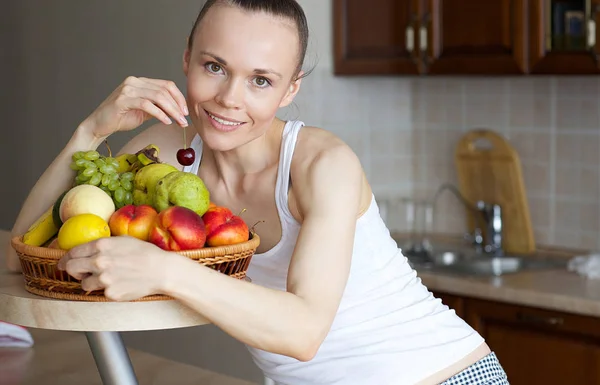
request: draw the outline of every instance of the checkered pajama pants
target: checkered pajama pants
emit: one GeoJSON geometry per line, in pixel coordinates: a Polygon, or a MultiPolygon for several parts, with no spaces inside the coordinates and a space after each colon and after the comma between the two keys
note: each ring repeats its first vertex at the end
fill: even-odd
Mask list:
{"type": "MultiPolygon", "coordinates": [[[[477,362],[439,385],[509,385],[506,374],[499,362],[494,352],[492,352],[477,362]]],[[[264,385],[277,385],[274,381],[265,377],[264,385]]]]}
{"type": "Polygon", "coordinates": [[[445,381],[440,385],[509,385],[506,374],[496,356],[495,353],[492,352],[477,362],[445,381]]]}

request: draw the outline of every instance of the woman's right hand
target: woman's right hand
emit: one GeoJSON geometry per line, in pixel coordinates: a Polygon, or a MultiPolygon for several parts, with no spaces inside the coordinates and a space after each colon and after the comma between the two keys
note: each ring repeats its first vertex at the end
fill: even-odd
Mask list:
{"type": "Polygon", "coordinates": [[[189,124],[185,118],[188,113],[186,99],[173,81],[130,76],[110,94],[86,120],[86,126],[96,138],[105,138],[115,132],[132,130],[138,127],[147,120],[154,117],[168,125],[174,121],[184,128],[189,124]]]}

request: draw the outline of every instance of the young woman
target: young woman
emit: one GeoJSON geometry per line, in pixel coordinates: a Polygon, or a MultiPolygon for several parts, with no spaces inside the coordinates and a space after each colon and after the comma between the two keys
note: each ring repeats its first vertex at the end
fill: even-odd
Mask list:
{"type": "MultiPolygon", "coordinates": [[[[71,140],[34,186],[14,226],[14,234],[23,233],[72,181],[69,164],[74,151],[95,149],[112,133],[134,129],[152,116],[161,121],[133,138],[120,152],[134,152],[152,142],[161,148],[161,160],[177,166],[176,153],[182,146],[182,126],[194,132],[188,143],[196,152],[196,162],[180,169],[200,175],[210,190],[212,201],[238,211],[245,208],[244,219],[249,223],[260,221],[261,244],[248,269],[252,282],[235,280],[182,257],[174,258],[150,243],[127,237],[110,237],[75,247],[61,261],[59,266],[81,281],[85,290],[104,289],[109,298],[119,301],[131,300],[154,293],[165,293],[190,306],[237,340],[247,345],[257,365],[277,384],[298,385],[337,384],[349,385],[446,384],[507,384],[502,367],[481,336],[431,294],[412,270],[385,227],[357,156],[340,139],[323,129],[305,126],[301,121],[283,121],[276,118],[276,111],[292,102],[300,88],[308,31],[304,13],[295,0],[208,0],[193,27],[183,57],[183,70],[187,77],[187,99],[171,81],[129,77],[75,130],[71,140]]],[[[8,262],[17,270],[15,254],[8,262]]]]}

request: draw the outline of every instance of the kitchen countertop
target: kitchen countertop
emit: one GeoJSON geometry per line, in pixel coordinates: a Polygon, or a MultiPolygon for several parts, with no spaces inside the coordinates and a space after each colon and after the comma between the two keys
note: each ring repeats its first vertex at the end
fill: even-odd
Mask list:
{"type": "MultiPolygon", "coordinates": [[[[564,269],[525,271],[495,277],[460,276],[422,270],[417,270],[418,275],[429,290],[469,297],[504,302],[511,304],[528,306],[588,316],[600,317],[600,280],[589,279],[578,274],[564,269]]],[[[557,248],[544,248],[540,254],[558,257],[570,258],[573,254],[577,255],[581,250],[570,251],[557,248]]],[[[395,236],[397,240],[403,237],[395,236]]]]}
{"type": "Polygon", "coordinates": [[[564,270],[544,270],[513,273],[498,277],[487,278],[454,276],[422,271],[418,271],[418,275],[430,290],[463,296],[505,302],[511,304],[528,306],[590,316],[600,317],[600,280],[590,280],[575,273],[564,270]]]}

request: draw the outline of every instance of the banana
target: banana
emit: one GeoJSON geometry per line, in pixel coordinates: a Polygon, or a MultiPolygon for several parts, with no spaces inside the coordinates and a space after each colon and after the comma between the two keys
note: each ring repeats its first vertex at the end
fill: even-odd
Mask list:
{"type": "Polygon", "coordinates": [[[135,162],[137,162],[138,159],[136,154],[129,154],[125,153],[120,155],[115,158],[119,164],[117,171],[119,173],[129,172],[135,162]]]}
{"type": "Polygon", "coordinates": [[[151,164],[160,162],[158,158],[159,150],[158,146],[151,144],[136,153],[137,159],[141,162],[142,166],[146,166],[151,164]]]}
{"type": "Polygon", "coordinates": [[[34,246],[41,246],[58,233],[59,229],[53,218],[53,206],[51,206],[44,214],[33,223],[23,237],[23,243],[34,246]]]}
{"type": "Polygon", "coordinates": [[[158,157],[159,151],[159,147],[155,145],[151,144],[133,154],[125,153],[120,155],[115,158],[119,164],[117,171],[118,173],[131,172],[135,173],[141,168],[154,163],[161,163],[158,157]]]}

